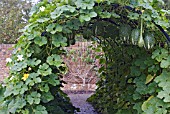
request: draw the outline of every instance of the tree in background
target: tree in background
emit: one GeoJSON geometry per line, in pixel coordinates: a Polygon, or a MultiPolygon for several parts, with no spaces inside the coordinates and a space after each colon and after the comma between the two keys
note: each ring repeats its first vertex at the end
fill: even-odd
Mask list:
{"type": "Polygon", "coordinates": [[[23,28],[26,24],[29,17],[28,14],[29,14],[29,10],[31,7],[31,1],[29,0],[0,0],[0,16],[1,14],[0,21],[0,43],[16,43],[18,38],[19,37],[21,33],[19,33],[19,29],[23,28]]]}

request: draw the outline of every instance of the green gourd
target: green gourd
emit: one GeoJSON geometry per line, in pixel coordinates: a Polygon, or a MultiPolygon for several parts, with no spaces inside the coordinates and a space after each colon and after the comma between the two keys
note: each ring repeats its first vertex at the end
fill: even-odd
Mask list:
{"type": "Polygon", "coordinates": [[[130,25],[126,24],[121,24],[123,25],[120,25],[119,31],[119,35],[120,39],[124,41],[129,42],[131,33],[131,29],[130,25]]]}
{"type": "Polygon", "coordinates": [[[155,43],[155,39],[153,34],[151,33],[146,33],[144,38],[145,46],[146,49],[149,49],[153,47],[155,43]]]}
{"type": "Polygon", "coordinates": [[[138,41],[138,45],[139,47],[143,47],[144,45],[143,32],[143,19],[141,19],[141,23],[140,32],[140,36],[138,41]]]}
{"type": "Polygon", "coordinates": [[[133,45],[137,45],[138,43],[139,38],[140,34],[140,30],[138,29],[133,29],[131,35],[131,41],[133,45]]]}

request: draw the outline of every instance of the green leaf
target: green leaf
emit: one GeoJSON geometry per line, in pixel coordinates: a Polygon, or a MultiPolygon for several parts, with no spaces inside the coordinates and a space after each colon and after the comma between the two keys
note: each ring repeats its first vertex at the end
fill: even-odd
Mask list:
{"type": "Polygon", "coordinates": [[[48,84],[45,84],[43,83],[39,85],[40,90],[44,92],[48,92],[49,91],[49,87],[48,84]]]}
{"type": "Polygon", "coordinates": [[[98,15],[102,18],[110,18],[112,16],[110,12],[102,12],[98,15]]]}
{"type": "Polygon", "coordinates": [[[90,21],[91,17],[88,15],[80,15],[79,20],[81,21],[79,22],[90,21]]]}
{"type": "MultiPolygon", "coordinates": [[[[170,92],[168,91],[160,91],[157,96],[158,98],[163,99],[164,102],[170,102],[170,92]]],[[[170,84],[170,83],[169,82],[169,84],[170,84]]]]}
{"type": "Polygon", "coordinates": [[[41,99],[43,103],[47,103],[52,100],[54,100],[54,96],[52,95],[50,91],[42,93],[41,99]]]}
{"type": "Polygon", "coordinates": [[[82,0],[77,0],[75,3],[75,4],[77,8],[86,9],[92,9],[94,5],[95,4],[93,0],[88,0],[80,1],[82,0]]]}
{"type": "Polygon", "coordinates": [[[38,22],[42,23],[50,20],[50,18],[40,18],[36,20],[38,21],[36,22],[38,22]]]}
{"type": "Polygon", "coordinates": [[[27,63],[28,65],[29,66],[34,67],[40,64],[41,62],[41,60],[37,60],[37,58],[32,58],[34,59],[29,59],[27,63]]]}
{"type": "Polygon", "coordinates": [[[40,83],[41,82],[41,78],[37,76],[39,76],[39,74],[37,73],[33,73],[29,74],[29,77],[28,77],[25,84],[28,85],[32,86],[37,83],[40,83]]]}
{"type": "Polygon", "coordinates": [[[66,12],[71,12],[72,13],[76,11],[75,7],[68,5],[64,5],[57,7],[51,14],[51,18],[54,19],[58,18],[59,16],[60,18],[60,15],[66,12]]]}
{"type": "Polygon", "coordinates": [[[167,50],[163,48],[155,50],[152,54],[152,59],[155,59],[159,62],[163,61],[162,60],[167,58],[168,56],[168,50],[167,50]]]}
{"type": "Polygon", "coordinates": [[[61,25],[57,24],[53,24],[55,23],[48,25],[46,31],[52,33],[50,34],[55,34],[57,32],[61,32],[63,28],[61,25]]]}
{"type": "Polygon", "coordinates": [[[152,10],[153,9],[151,5],[150,6],[149,2],[145,2],[147,3],[143,3],[139,5],[142,6],[146,9],[148,9],[152,10]]]}
{"type": "Polygon", "coordinates": [[[116,18],[120,18],[120,16],[113,11],[112,10],[111,15],[112,17],[116,18]]]}
{"type": "Polygon", "coordinates": [[[47,38],[45,37],[41,37],[37,36],[37,38],[36,36],[34,40],[35,44],[39,44],[37,45],[41,46],[45,44],[47,44],[47,38]]]}
{"type": "Polygon", "coordinates": [[[15,103],[15,101],[13,99],[8,105],[8,111],[12,113],[15,113],[18,107],[15,103]]]}
{"type": "Polygon", "coordinates": [[[163,89],[164,90],[159,91],[157,97],[161,99],[163,99],[164,102],[170,102],[170,80],[169,75],[170,77],[170,72],[168,72],[165,70],[164,69],[160,76],[156,77],[154,81],[159,84],[157,85],[163,89]]]}
{"type": "Polygon", "coordinates": [[[90,12],[89,16],[92,17],[96,17],[97,15],[97,13],[95,12],[90,12]]]}
{"type": "Polygon", "coordinates": [[[8,105],[8,111],[12,113],[16,113],[17,109],[19,109],[23,108],[26,104],[25,98],[24,100],[23,97],[19,97],[19,96],[15,98],[11,101],[10,102],[8,105]]]}
{"type": "Polygon", "coordinates": [[[52,56],[48,56],[47,61],[48,64],[49,62],[49,65],[53,65],[57,67],[60,67],[62,62],[63,62],[61,58],[60,59],[60,55],[54,54],[50,55],[52,56]]]}
{"type": "Polygon", "coordinates": [[[27,95],[26,99],[27,101],[30,105],[35,104],[39,104],[40,102],[40,100],[41,94],[36,92],[35,90],[35,92],[31,92],[31,94],[27,95]]]}
{"type": "Polygon", "coordinates": [[[60,81],[57,75],[55,74],[51,74],[49,78],[48,79],[48,83],[54,86],[61,84],[60,83],[60,81]]]}
{"type": "Polygon", "coordinates": [[[53,31],[55,27],[55,24],[53,23],[51,24],[50,24],[46,27],[46,31],[49,32],[53,31]]]}
{"type": "Polygon", "coordinates": [[[6,91],[5,89],[4,96],[6,97],[10,96],[12,94],[16,95],[21,94],[21,95],[26,91],[28,90],[27,84],[26,86],[23,82],[19,82],[14,85],[10,84],[12,85],[7,86],[6,91]]]}
{"type": "Polygon", "coordinates": [[[44,63],[44,64],[39,66],[38,73],[42,75],[42,76],[46,76],[52,73],[52,69],[50,68],[48,64],[44,63]]]}
{"type": "Polygon", "coordinates": [[[167,103],[166,105],[163,101],[156,97],[151,97],[153,96],[149,97],[147,101],[145,101],[142,105],[142,109],[144,112],[144,114],[167,114],[167,108],[169,107],[167,103]]]}
{"type": "Polygon", "coordinates": [[[138,13],[134,13],[130,12],[127,17],[129,17],[131,19],[137,20],[139,18],[139,14],[138,13]]]}
{"type": "Polygon", "coordinates": [[[145,20],[146,21],[151,21],[151,16],[148,14],[142,14],[141,18],[145,20]]]}
{"type": "Polygon", "coordinates": [[[62,34],[56,34],[52,36],[52,44],[57,47],[63,46],[63,47],[67,46],[67,38],[62,36],[62,34]]]}
{"type": "Polygon", "coordinates": [[[167,56],[169,57],[165,60],[162,60],[160,65],[162,69],[163,68],[169,68],[170,64],[170,56],[167,56]]]}
{"type": "Polygon", "coordinates": [[[16,71],[20,71],[25,68],[27,67],[27,63],[25,61],[21,61],[23,62],[16,63],[12,66],[11,71],[15,72],[16,71]]]}
{"type": "Polygon", "coordinates": [[[41,105],[38,105],[36,108],[34,113],[37,114],[48,114],[48,113],[45,107],[41,105]]]}

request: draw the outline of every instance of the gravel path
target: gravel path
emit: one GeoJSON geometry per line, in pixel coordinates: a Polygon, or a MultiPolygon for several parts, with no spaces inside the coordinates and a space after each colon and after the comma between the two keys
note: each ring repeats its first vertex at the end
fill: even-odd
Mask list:
{"type": "Polygon", "coordinates": [[[90,97],[92,94],[93,93],[78,93],[76,94],[72,93],[68,93],[69,98],[70,96],[71,101],[75,107],[80,108],[80,112],[76,112],[75,114],[98,114],[95,110],[92,105],[87,102],[86,103],[86,99],[90,97]]]}

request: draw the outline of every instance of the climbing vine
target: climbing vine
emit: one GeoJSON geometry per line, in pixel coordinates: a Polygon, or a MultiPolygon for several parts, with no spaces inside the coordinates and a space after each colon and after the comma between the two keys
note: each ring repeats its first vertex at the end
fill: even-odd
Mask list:
{"type": "Polygon", "coordinates": [[[169,114],[169,91],[168,86],[169,82],[168,78],[170,65],[169,60],[169,43],[170,39],[167,31],[170,24],[166,16],[170,14],[169,10],[160,9],[164,3],[162,0],[53,0],[52,2],[48,2],[48,0],[43,0],[31,9],[29,23],[22,31],[23,33],[15,47],[12,57],[7,59],[8,63],[7,64],[10,68],[10,76],[4,80],[5,86],[0,88],[0,113],[4,114],[13,113],[36,114],[38,113],[43,114],[60,114],[73,113],[76,109],[71,104],[68,97],[59,89],[62,85],[63,81],[60,80],[67,69],[65,64],[60,56],[65,53],[64,47],[71,45],[75,38],[75,34],[81,34],[84,38],[97,41],[104,52],[105,56],[99,57],[100,61],[100,64],[105,64],[99,70],[101,80],[98,83],[98,88],[95,94],[89,99],[100,112],[112,114],[117,113],[121,114],[125,113],[133,114],[131,113],[158,114],[169,114]]]}

